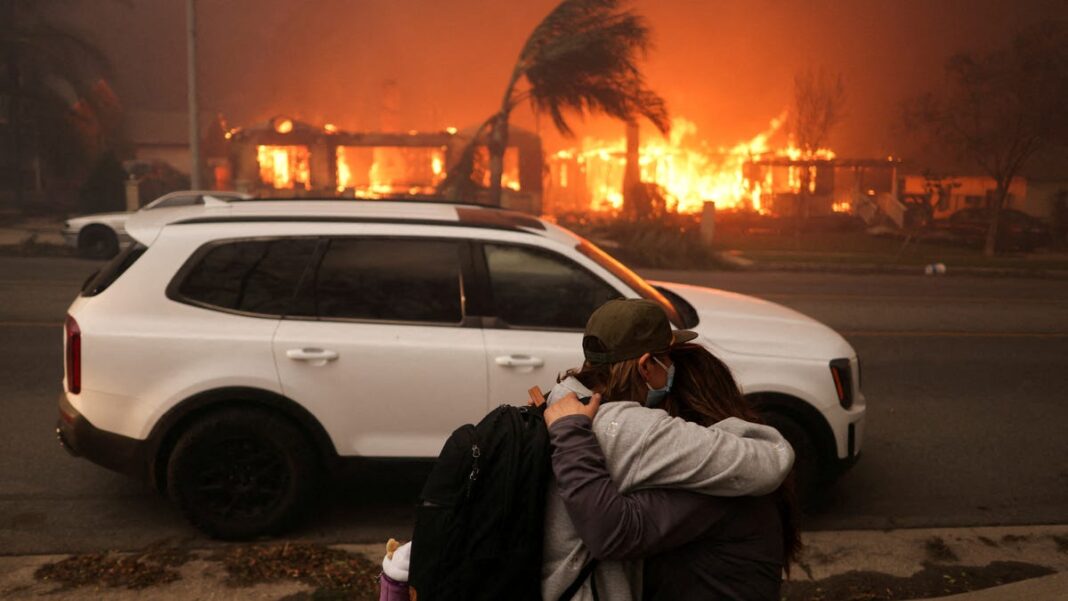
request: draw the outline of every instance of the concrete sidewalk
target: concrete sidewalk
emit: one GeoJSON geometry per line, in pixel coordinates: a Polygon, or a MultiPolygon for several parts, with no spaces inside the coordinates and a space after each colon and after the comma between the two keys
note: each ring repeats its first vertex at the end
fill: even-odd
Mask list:
{"type": "Polygon", "coordinates": [[[805,533],[805,549],[789,585],[797,595],[790,595],[788,599],[806,599],[805,593],[820,592],[818,598],[825,600],[887,599],[878,592],[881,586],[895,591],[928,590],[922,595],[889,597],[894,599],[933,598],[975,601],[997,599],[1025,599],[1039,601],[1068,600],[1068,525],[1050,526],[904,529],[889,531],[831,531],[805,533]],[[970,586],[984,586],[983,590],[954,594],[970,586]],[[1016,584],[1001,584],[1019,578],[1026,578],[1016,584]]]}
{"type": "MultiPolygon", "coordinates": [[[[872,531],[813,532],[805,534],[806,550],[784,592],[787,600],[818,599],[822,601],[935,598],[956,601],[988,601],[1010,599],[1049,601],[1068,599],[1068,526],[1036,526],[872,531]],[[978,583],[989,588],[961,594],[952,594],[978,583]],[[1001,583],[1022,577],[1027,579],[1008,584],[1001,583]],[[922,595],[909,595],[909,591],[922,591],[922,595]]],[[[258,580],[248,573],[267,574],[254,566],[271,563],[271,559],[245,552],[255,545],[232,545],[221,550],[181,551],[157,546],[141,554],[117,554],[104,557],[127,557],[127,563],[109,568],[110,586],[87,577],[83,585],[64,587],[60,581],[43,581],[33,576],[42,566],[55,565],[68,556],[0,556],[0,598],[76,601],[105,598],[122,601],[146,598],[179,599],[248,599],[377,598],[376,581],[384,544],[337,545],[323,551],[334,554],[312,571],[295,562],[258,580]],[[360,578],[343,581],[360,585],[339,590],[323,584],[331,570],[356,570],[360,578]],[[245,557],[244,568],[234,559],[245,557]]],[[[305,558],[300,543],[269,543],[283,555],[291,547],[291,556],[305,558]]]]}
{"type": "Polygon", "coordinates": [[[941,601],[1005,601],[1009,600],[1032,601],[1062,601],[1068,598],[1068,572],[1061,572],[1048,576],[1031,579],[1015,583],[968,593],[937,598],[941,601]]]}

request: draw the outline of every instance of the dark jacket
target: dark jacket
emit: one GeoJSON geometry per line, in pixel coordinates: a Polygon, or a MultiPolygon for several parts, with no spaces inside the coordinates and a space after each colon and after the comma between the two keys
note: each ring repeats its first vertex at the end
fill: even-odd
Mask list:
{"type": "Polygon", "coordinates": [[[575,528],[593,555],[600,559],[644,558],[643,600],[666,599],[734,599],[779,601],[783,560],[781,521],[773,496],[728,498],[712,497],[680,490],[656,489],[633,491],[623,496],[612,480],[588,418],[581,416],[570,416],[557,420],[549,430],[553,451],[553,467],[559,490],[575,528]]]}

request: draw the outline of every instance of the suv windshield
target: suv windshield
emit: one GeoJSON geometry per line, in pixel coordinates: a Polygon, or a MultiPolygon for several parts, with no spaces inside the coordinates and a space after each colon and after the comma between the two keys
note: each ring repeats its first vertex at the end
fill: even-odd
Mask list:
{"type": "Polygon", "coordinates": [[[585,239],[579,237],[580,241],[575,248],[581,253],[595,262],[621,280],[629,287],[642,297],[658,303],[664,310],[673,324],[678,328],[685,328],[684,322],[674,305],[659,291],[631,270],[597,246],[585,239]]]}

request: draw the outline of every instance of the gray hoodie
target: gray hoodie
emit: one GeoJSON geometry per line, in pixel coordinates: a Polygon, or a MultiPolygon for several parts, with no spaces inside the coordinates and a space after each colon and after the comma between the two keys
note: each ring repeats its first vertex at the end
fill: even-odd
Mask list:
{"type": "MultiPolygon", "coordinates": [[[[793,449],[774,428],[730,418],[707,428],[670,416],[663,410],[646,408],[633,401],[603,402],[593,421],[593,431],[604,453],[609,471],[621,493],[644,488],[679,488],[710,495],[725,496],[763,495],[774,491],[788,474],[794,459],[793,449]]],[[[592,557],[577,534],[554,482],[550,486],[547,502],[542,580],[542,596],[545,601],[556,601],[592,557]]],[[[641,561],[606,561],[599,563],[594,573],[600,600],[627,601],[641,599],[641,561]]],[[[555,386],[547,400],[550,404],[572,391],[582,398],[592,393],[574,378],[568,378],[555,386]]],[[[588,580],[574,597],[574,601],[589,601],[593,599],[588,580]]]]}

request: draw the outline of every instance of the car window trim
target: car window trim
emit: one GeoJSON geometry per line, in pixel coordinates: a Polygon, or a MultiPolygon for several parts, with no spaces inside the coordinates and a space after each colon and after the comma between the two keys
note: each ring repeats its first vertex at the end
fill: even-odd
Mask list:
{"type": "Polygon", "coordinates": [[[581,238],[580,242],[574,246],[574,250],[609,273],[614,278],[621,282],[624,287],[637,294],[638,298],[644,298],[655,302],[663,307],[662,299],[671,310],[668,314],[669,321],[677,328],[683,328],[687,327],[684,320],[679,313],[677,307],[651,284],[617,259],[585,238],[581,238]],[[653,293],[654,297],[647,296],[648,291],[653,293]],[[643,283],[648,290],[641,288],[643,283]],[[634,286],[629,280],[635,280],[634,286]],[[615,273],[619,269],[623,273],[615,273]],[[602,264],[602,261],[608,264],[602,264]],[[659,300],[656,295],[660,296],[659,300]]]}
{"type": "Polygon", "coordinates": [[[288,313],[282,318],[291,321],[309,321],[362,324],[462,328],[481,327],[481,320],[468,312],[468,296],[466,292],[469,282],[475,281],[471,256],[471,241],[464,238],[441,236],[414,236],[385,234],[381,235],[369,234],[347,235],[343,234],[335,235],[320,235],[320,244],[308,265],[315,266],[303,276],[298,291],[290,305],[290,309],[306,301],[308,296],[312,296],[315,315],[293,315],[288,313]],[[332,242],[337,239],[424,241],[455,243],[458,247],[459,284],[461,319],[457,322],[444,322],[420,320],[396,320],[340,317],[323,317],[318,315],[318,306],[314,299],[314,291],[322,261],[332,242]]]}
{"type": "Polygon", "coordinates": [[[104,292],[132,267],[149,248],[141,243],[134,243],[121,251],[107,263],[96,271],[82,283],[78,296],[85,297],[94,297],[104,292]]]}
{"type": "Polygon", "coordinates": [[[478,230],[496,230],[542,237],[544,236],[525,225],[499,221],[466,221],[412,217],[341,216],[333,215],[326,216],[306,215],[226,215],[222,216],[195,217],[182,219],[168,223],[168,227],[177,226],[216,224],[287,223],[332,223],[355,224],[381,224],[403,226],[425,226],[470,228],[478,230]]]}
{"type": "Polygon", "coordinates": [[[487,329],[499,329],[544,332],[563,332],[570,333],[583,332],[585,328],[571,328],[517,325],[511,324],[497,313],[485,251],[485,245],[514,246],[528,248],[562,258],[588,274],[591,278],[604,284],[616,292],[622,298],[627,298],[625,293],[584,265],[557,250],[538,245],[504,240],[483,240],[477,240],[477,257],[476,262],[482,264],[479,273],[482,279],[484,291],[486,295],[486,314],[482,316],[482,328],[487,329]]]}
{"type": "MultiPolygon", "coordinates": [[[[317,240],[322,237],[318,235],[272,235],[268,236],[250,236],[212,240],[199,246],[187,259],[171,279],[165,290],[166,297],[174,302],[214,311],[255,318],[276,320],[283,319],[292,307],[299,291],[300,279],[284,310],[281,314],[260,313],[218,306],[188,297],[180,293],[180,288],[193,269],[198,265],[205,255],[221,245],[244,242],[270,242],[280,240],[306,239],[317,240]]],[[[307,263],[301,278],[307,273],[307,263]]],[[[316,256],[313,251],[312,260],[316,256]]]]}

